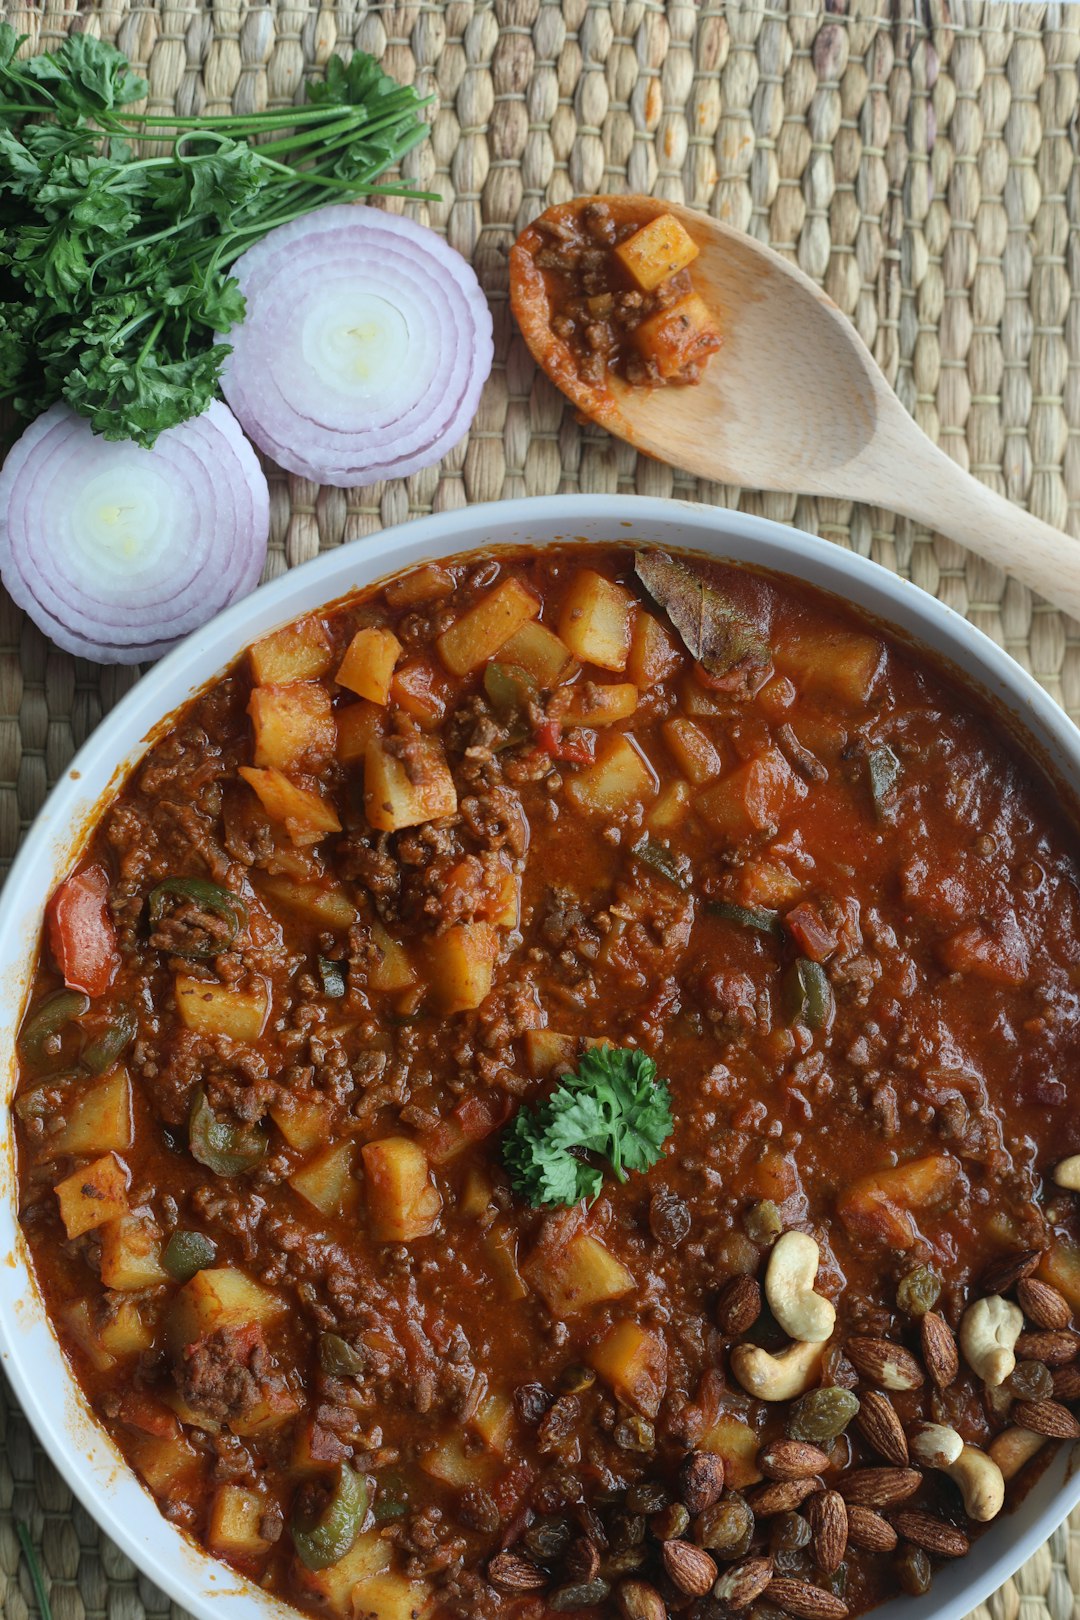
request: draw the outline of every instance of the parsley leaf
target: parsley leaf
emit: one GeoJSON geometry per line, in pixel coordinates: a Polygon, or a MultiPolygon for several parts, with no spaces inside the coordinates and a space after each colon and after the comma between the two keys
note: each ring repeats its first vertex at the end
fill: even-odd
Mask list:
{"type": "Polygon", "coordinates": [[[583,1198],[594,1199],[602,1187],[603,1173],[600,1167],[578,1155],[586,1151],[606,1160],[616,1177],[624,1183],[630,1171],[646,1171],[660,1159],[664,1143],[673,1129],[670,1093],[665,1082],[657,1079],[656,1063],[638,1049],[597,1047],[584,1054],[575,1073],[566,1076],[542,1104],[520,1108],[503,1141],[503,1158],[517,1192],[534,1207],[549,1204],[572,1205],[583,1198]]]}

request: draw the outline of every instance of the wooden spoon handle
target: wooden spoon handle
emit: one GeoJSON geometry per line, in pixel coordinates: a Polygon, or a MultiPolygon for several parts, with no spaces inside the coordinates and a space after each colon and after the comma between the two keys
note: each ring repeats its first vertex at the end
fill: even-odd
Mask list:
{"type": "Polygon", "coordinates": [[[849,469],[849,495],[896,510],[973,551],[1024,583],[1055,607],[1080,620],[1080,541],[1047,524],[988,488],[956,464],[902,412],[903,419],[889,422],[890,455],[887,475],[881,465],[880,454],[854,462],[849,469]]]}

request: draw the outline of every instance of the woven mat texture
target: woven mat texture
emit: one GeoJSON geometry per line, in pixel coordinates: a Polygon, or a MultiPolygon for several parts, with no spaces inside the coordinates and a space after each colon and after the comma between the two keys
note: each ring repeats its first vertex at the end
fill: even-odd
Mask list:
{"type": "MultiPolygon", "coordinates": [[[[506,300],[506,246],[544,206],[582,192],[631,189],[697,205],[795,258],[853,320],[906,406],[953,457],[1010,498],[1080,538],[1080,7],[948,4],[944,0],[799,0],[787,7],[705,0],[407,0],[397,4],[164,0],[151,4],[0,1],[0,12],[38,48],[50,48],[73,26],[115,40],[148,78],[151,109],[242,111],[293,101],[306,71],[355,46],[376,54],[390,72],[438,95],[431,141],[408,160],[407,173],[444,200],[418,212],[474,261],[495,310],[496,365],[470,438],[437,468],[355,493],[321,488],[271,470],[272,522],[268,578],[329,548],[423,513],[512,496],[583,490],[684,496],[792,522],[874,558],[952,604],[1009,649],[1075,717],[1080,717],[1080,628],[966,551],[880,509],[707,485],[640,458],[599,431],[580,428],[512,331],[506,300]]],[[[25,1521],[39,1550],[56,1620],[138,1620],[170,1614],[171,1604],[102,1536],[45,1459],[0,1383],[0,1600],[6,1620],[23,1620],[34,1606],[13,1523],[25,1521]]],[[[27,824],[76,749],[137,676],[76,661],[49,645],[3,596],[0,602],[0,861],[8,863],[27,824]]],[[[1080,1611],[1080,1512],[976,1615],[983,1620],[1069,1620],[1080,1611]]]]}

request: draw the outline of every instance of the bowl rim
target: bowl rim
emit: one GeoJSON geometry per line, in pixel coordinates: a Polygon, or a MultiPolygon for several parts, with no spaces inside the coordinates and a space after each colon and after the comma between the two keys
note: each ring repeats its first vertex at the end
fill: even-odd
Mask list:
{"type": "MultiPolygon", "coordinates": [[[[0,1350],[0,1359],[19,1404],[51,1461],[100,1528],[165,1592],[201,1620],[212,1620],[211,1599],[233,1598],[237,1620],[295,1620],[297,1609],[271,1596],[203,1550],[167,1520],[92,1415],[48,1325],[15,1215],[14,1147],[9,1102],[14,1072],[14,1036],[29,980],[45,899],[82,844],[84,833],[168,718],[237,657],[257,636],[416,563],[469,551],[605,537],[613,543],[657,541],[650,529],[687,531],[660,541],[725,557],[752,550],[754,563],[828,589],[902,638],[929,649],[993,702],[1004,703],[1030,752],[1080,793],[1080,731],[1026,670],[988,636],[943,602],[867,557],[794,527],[715,505],[626,494],[565,494],[472,505],[407,521],[330,550],[259,588],[192,634],[141,678],[87,738],[27,830],[0,895],[0,992],[7,1003],[4,1099],[0,1129],[0,1350]]],[[[962,1559],[940,1571],[926,1597],[891,1600],[874,1612],[882,1620],[960,1620],[1019,1568],[1080,1502],[1080,1473],[1068,1480],[1060,1452],[1023,1504],[999,1525],[1016,1529],[998,1553],[978,1559],[982,1537],[970,1556],[979,1566],[965,1579],[962,1559]],[[1028,1513],[1026,1503],[1051,1488],[1046,1504],[1028,1513]]]]}

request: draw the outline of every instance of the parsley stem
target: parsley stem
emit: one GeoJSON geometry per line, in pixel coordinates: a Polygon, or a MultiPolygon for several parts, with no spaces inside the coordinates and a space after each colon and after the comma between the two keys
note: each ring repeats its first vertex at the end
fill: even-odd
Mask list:
{"type": "Polygon", "coordinates": [[[158,316],[152,329],[141,349],[135,363],[136,369],[142,364],[157,338],[165,322],[165,317],[163,313],[158,316]]]}
{"type": "Polygon", "coordinates": [[[40,1620],[53,1620],[51,1606],[35,1550],[26,1525],[18,1520],[15,1529],[27,1566],[39,1613],[40,1620]]]}

